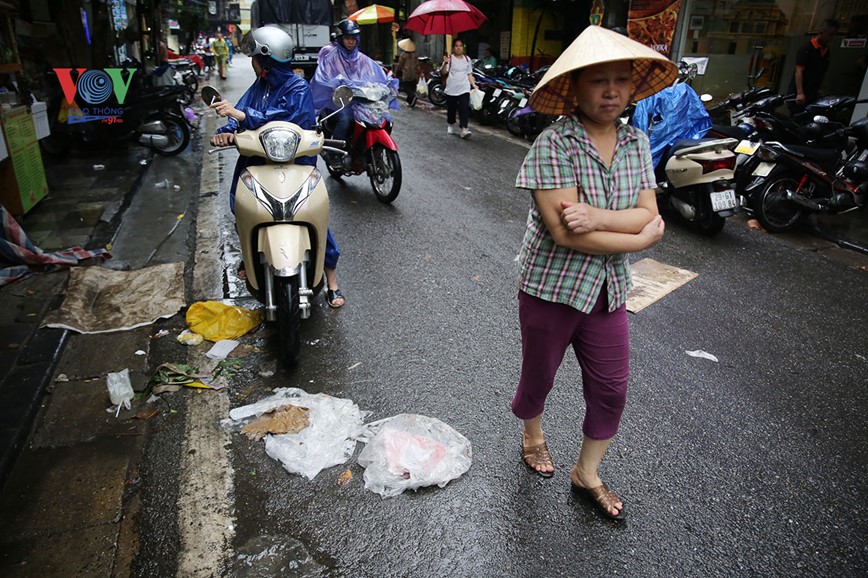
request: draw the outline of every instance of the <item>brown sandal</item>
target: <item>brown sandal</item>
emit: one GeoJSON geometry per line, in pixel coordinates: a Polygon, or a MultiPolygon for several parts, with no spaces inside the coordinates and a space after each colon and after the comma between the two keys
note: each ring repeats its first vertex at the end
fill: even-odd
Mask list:
{"type": "Polygon", "coordinates": [[[537,469],[537,466],[550,466],[554,468],[552,459],[545,442],[536,446],[526,447],[522,446],[522,459],[524,463],[530,470],[544,478],[550,478],[554,475],[554,471],[544,471],[537,469]]]}
{"type": "Polygon", "coordinates": [[[618,515],[613,515],[611,511],[619,501],[623,504],[623,500],[604,484],[594,488],[586,488],[571,482],[571,490],[580,496],[591,501],[608,517],[615,520],[623,520],[626,518],[624,508],[621,508],[618,515]]]}

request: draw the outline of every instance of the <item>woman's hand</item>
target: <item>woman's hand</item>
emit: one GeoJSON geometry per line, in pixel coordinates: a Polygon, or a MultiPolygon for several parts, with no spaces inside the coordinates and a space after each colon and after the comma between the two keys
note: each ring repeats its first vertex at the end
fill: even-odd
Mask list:
{"type": "Polygon", "coordinates": [[[219,133],[211,137],[210,142],[212,146],[226,146],[234,144],[235,140],[235,133],[219,133]]]}
{"type": "Polygon", "coordinates": [[[243,122],[246,117],[245,113],[237,109],[227,100],[221,100],[210,105],[209,108],[213,109],[222,117],[230,117],[239,122],[243,122]]]}
{"type": "Polygon", "coordinates": [[[642,230],[639,235],[644,238],[647,243],[646,248],[652,247],[661,241],[663,237],[665,229],[665,224],[661,216],[657,214],[642,230]]]}
{"type": "Polygon", "coordinates": [[[570,232],[580,234],[594,231],[599,228],[599,222],[597,209],[585,203],[573,203],[561,202],[562,211],[561,214],[561,220],[563,224],[570,232]]]}

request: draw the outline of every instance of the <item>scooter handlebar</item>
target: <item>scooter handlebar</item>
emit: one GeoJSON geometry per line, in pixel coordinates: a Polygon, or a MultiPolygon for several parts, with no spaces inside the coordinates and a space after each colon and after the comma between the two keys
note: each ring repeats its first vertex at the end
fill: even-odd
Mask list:
{"type": "Polygon", "coordinates": [[[346,149],[346,141],[342,140],[328,139],[324,139],[324,146],[332,147],[342,149],[346,149]]]}

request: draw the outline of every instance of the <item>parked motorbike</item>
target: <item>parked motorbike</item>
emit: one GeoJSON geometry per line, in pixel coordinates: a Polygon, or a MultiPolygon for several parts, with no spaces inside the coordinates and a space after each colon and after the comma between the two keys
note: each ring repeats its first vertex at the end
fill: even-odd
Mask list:
{"type": "Polygon", "coordinates": [[[784,232],[795,227],[806,214],[839,214],[864,208],[868,197],[868,118],[864,118],[835,132],[851,141],[849,151],[844,153],[834,149],[768,142],[759,145],[756,153],[746,165],[753,178],[745,193],[750,201],[749,206],[763,227],[773,233],[784,232]]]}
{"type": "Polygon", "coordinates": [[[711,121],[699,96],[687,83],[679,83],[637,103],[632,123],[648,134],[655,163],[655,174],[658,184],[658,205],[663,209],[671,208],[704,235],[713,236],[723,229],[726,218],[734,214],[740,204],[735,192],[735,176],[736,156],[732,149],[739,141],[733,138],[715,139],[702,138],[711,125],[711,121]]]}
{"type": "MultiPolygon", "coordinates": [[[[380,120],[392,93],[386,85],[370,85],[365,87],[351,89],[356,120],[344,155],[327,150],[322,155],[329,173],[333,178],[367,173],[376,198],[383,203],[391,203],[398,197],[402,182],[402,169],[397,145],[391,135],[393,124],[388,120],[380,120]]],[[[334,130],[334,122],[323,122],[323,129],[329,138],[334,130]]]]}
{"type": "MultiPolygon", "coordinates": [[[[252,295],[265,305],[266,320],[277,324],[281,359],[289,366],[297,364],[301,348],[300,321],[310,317],[313,298],[324,286],[324,263],[329,216],[329,199],[324,179],[316,167],[293,164],[297,157],[318,155],[323,149],[331,147],[339,154],[344,142],[325,139],[319,122],[315,130],[305,130],[290,122],[272,121],[259,128],[236,133],[234,146],[213,148],[209,153],[236,147],[240,155],[264,158],[266,164],[250,166],[241,173],[236,184],[235,218],[249,289],[252,295]]],[[[341,87],[335,91],[334,101],[341,111],[353,97],[348,87],[341,87]]],[[[223,98],[212,86],[202,88],[202,98],[207,103],[223,98]]]]}

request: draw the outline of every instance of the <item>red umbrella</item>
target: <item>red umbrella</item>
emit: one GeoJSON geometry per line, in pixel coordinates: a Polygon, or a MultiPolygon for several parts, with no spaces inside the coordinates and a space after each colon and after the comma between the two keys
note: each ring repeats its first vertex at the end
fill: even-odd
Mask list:
{"type": "Polygon", "coordinates": [[[486,19],[485,15],[474,6],[462,0],[428,0],[419,5],[410,16],[406,24],[406,28],[420,33],[424,35],[439,34],[455,34],[465,31],[479,28],[486,19]]]}

